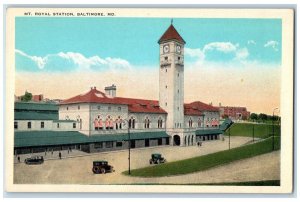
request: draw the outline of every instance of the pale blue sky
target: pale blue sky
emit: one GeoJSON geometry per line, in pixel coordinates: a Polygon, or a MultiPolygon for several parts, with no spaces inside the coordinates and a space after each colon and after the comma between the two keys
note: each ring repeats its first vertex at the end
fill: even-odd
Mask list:
{"type": "MultiPolygon", "coordinates": [[[[159,62],[158,57],[159,51],[157,41],[169,26],[170,18],[62,18],[40,17],[16,17],[16,71],[72,71],[79,68],[95,70],[104,70],[108,68],[157,68],[159,62]]],[[[173,24],[186,42],[186,47],[185,63],[192,63],[198,60],[223,64],[235,62],[252,61],[263,63],[281,63],[281,19],[208,19],[174,18],[173,24]]]]}

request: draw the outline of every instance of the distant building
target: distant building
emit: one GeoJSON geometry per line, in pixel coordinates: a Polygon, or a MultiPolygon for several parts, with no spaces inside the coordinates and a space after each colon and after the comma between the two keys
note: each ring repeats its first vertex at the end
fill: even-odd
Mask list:
{"type": "Polygon", "coordinates": [[[45,99],[44,98],[43,94],[39,94],[41,95],[33,95],[32,97],[32,101],[37,102],[41,102],[45,99]]]}
{"type": "Polygon", "coordinates": [[[219,105],[219,110],[221,118],[225,118],[227,117],[233,120],[247,120],[250,116],[250,112],[246,110],[248,109],[246,107],[242,107],[228,106],[223,106],[219,105]]]}

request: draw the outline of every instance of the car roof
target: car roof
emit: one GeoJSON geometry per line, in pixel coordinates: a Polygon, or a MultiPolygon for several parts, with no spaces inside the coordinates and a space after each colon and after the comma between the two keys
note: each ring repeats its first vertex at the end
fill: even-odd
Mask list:
{"type": "Polygon", "coordinates": [[[107,164],[107,161],[103,160],[99,160],[101,161],[93,161],[93,163],[98,163],[102,162],[102,163],[106,162],[107,164]]]}

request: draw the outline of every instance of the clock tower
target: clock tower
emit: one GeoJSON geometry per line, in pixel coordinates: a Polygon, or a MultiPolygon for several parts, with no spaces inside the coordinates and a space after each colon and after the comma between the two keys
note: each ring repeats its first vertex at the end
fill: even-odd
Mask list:
{"type": "Polygon", "coordinates": [[[159,103],[160,107],[164,109],[168,114],[167,118],[166,125],[167,130],[173,130],[179,129],[184,127],[184,48],[185,42],[183,39],[171,23],[169,27],[161,37],[158,42],[160,47],[160,54],[159,87],[159,103]]]}

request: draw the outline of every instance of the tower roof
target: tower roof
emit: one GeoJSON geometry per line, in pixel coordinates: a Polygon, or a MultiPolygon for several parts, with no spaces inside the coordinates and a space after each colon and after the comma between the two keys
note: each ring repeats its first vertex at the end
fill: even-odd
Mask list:
{"type": "Polygon", "coordinates": [[[176,40],[180,42],[185,44],[186,43],[177,31],[173,25],[172,23],[169,27],[161,37],[158,42],[159,43],[161,43],[165,41],[172,40],[176,40]]]}

